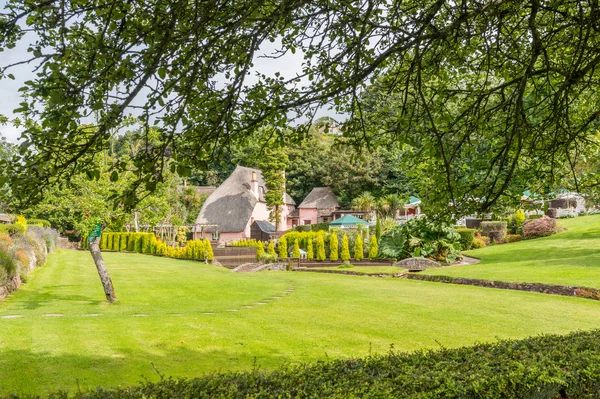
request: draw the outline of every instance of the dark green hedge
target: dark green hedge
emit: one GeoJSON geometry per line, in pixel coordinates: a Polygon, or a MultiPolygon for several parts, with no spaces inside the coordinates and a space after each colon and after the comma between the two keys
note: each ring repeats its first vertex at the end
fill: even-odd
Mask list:
{"type": "Polygon", "coordinates": [[[300,232],[319,231],[329,231],[329,222],[320,222],[322,223],[318,223],[309,225],[302,225],[298,226],[293,229],[300,232]]]}
{"type": "Polygon", "coordinates": [[[460,239],[459,241],[461,245],[461,250],[469,250],[472,248],[472,244],[475,236],[475,229],[471,229],[461,228],[456,230],[460,235],[460,239]]]}
{"type": "Polygon", "coordinates": [[[412,354],[394,353],[358,359],[339,360],[286,367],[274,372],[258,370],[226,374],[214,374],[191,380],[167,379],[159,382],[112,390],[98,390],[77,395],[81,399],[139,398],[331,398],[365,397],[376,398],[600,398],[600,330],[558,336],[543,336],[520,340],[508,340],[462,348],[431,351],[420,351],[412,354]]]}

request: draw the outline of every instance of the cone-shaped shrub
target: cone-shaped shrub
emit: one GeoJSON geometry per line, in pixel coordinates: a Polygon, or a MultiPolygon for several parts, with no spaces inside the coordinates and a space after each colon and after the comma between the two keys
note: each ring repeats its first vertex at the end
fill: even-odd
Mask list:
{"type": "Polygon", "coordinates": [[[306,256],[307,260],[312,260],[314,259],[313,242],[311,238],[309,238],[307,244],[307,252],[306,256]]]}
{"type": "Polygon", "coordinates": [[[292,258],[299,258],[301,257],[299,243],[297,238],[294,243],[294,246],[292,252],[292,258]]]}
{"type": "Polygon", "coordinates": [[[205,237],[204,241],[205,259],[210,262],[212,262],[214,259],[214,253],[212,249],[212,246],[209,239],[205,237]]]}
{"type": "Polygon", "coordinates": [[[107,249],[107,243],[108,237],[107,233],[103,233],[101,236],[100,245],[100,249],[103,250],[107,249]]]}
{"type": "Polygon", "coordinates": [[[267,250],[267,254],[272,255],[276,255],[274,242],[272,240],[268,243],[267,250]]]}
{"type": "Polygon", "coordinates": [[[356,238],[355,242],[354,251],[354,259],[357,260],[362,260],[364,257],[364,249],[362,235],[363,234],[359,233],[356,238]]]}
{"type": "Polygon", "coordinates": [[[284,259],[289,257],[288,251],[287,240],[285,236],[281,236],[283,237],[280,237],[278,243],[278,247],[279,257],[284,259]]]}
{"type": "Polygon", "coordinates": [[[107,250],[112,250],[113,240],[113,234],[111,233],[106,233],[107,236],[106,247],[107,250]]]}
{"type": "Polygon", "coordinates": [[[369,254],[368,252],[369,259],[376,259],[378,254],[378,243],[377,238],[375,235],[371,237],[369,248],[369,254]]]}
{"type": "Polygon", "coordinates": [[[256,241],[255,245],[257,249],[256,254],[256,258],[257,260],[261,258],[264,254],[265,253],[264,246],[264,242],[260,241],[256,241]]]}
{"type": "Polygon", "coordinates": [[[375,236],[377,241],[381,238],[381,225],[379,217],[377,217],[376,222],[375,232],[375,236]]]}
{"type": "Polygon", "coordinates": [[[331,234],[330,241],[330,257],[329,257],[331,261],[337,261],[339,258],[339,244],[336,232],[332,232],[331,234]]]}
{"type": "Polygon", "coordinates": [[[128,242],[127,241],[128,237],[128,233],[121,233],[120,236],[120,251],[126,251],[127,249],[128,242]]]}
{"type": "Polygon", "coordinates": [[[349,243],[348,238],[346,234],[345,233],[342,239],[341,258],[342,261],[349,261],[350,259],[349,243]]]}
{"type": "Polygon", "coordinates": [[[127,246],[127,250],[131,252],[134,252],[135,250],[135,233],[128,233],[127,246]]]}
{"type": "Polygon", "coordinates": [[[134,242],[134,251],[140,253],[142,253],[142,243],[143,245],[142,238],[142,233],[135,233],[134,242]]]}
{"type": "Polygon", "coordinates": [[[326,259],[324,238],[322,234],[318,234],[316,241],[316,260],[321,261],[325,260],[326,259]]]}
{"type": "Polygon", "coordinates": [[[117,233],[113,233],[112,248],[112,250],[117,251],[119,251],[120,247],[120,235],[117,233]]]}

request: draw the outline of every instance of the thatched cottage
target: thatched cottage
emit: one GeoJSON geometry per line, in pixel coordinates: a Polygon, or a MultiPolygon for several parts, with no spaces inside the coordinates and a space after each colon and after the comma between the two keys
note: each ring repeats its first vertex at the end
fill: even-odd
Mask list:
{"type": "MultiPolygon", "coordinates": [[[[194,229],[194,238],[206,238],[228,242],[242,238],[251,238],[251,227],[255,221],[268,223],[270,214],[264,196],[266,192],[264,179],[261,170],[238,166],[234,171],[206,200],[198,216],[194,229]]],[[[295,201],[286,193],[284,197],[285,204],[282,209],[279,230],[286,230],[291,228],[291,222],[288,218],[295,208],[295,201]]]]}
{"type": "Polygon", "coordinates": [[[314,224],[324,222],[331,222],[333,219],[333,213],[341,208],[337,199],[337,198],[330,187],[317,187],[312,190],[298,207],[298,214],[299,224],[302,225],[314,224]]]}

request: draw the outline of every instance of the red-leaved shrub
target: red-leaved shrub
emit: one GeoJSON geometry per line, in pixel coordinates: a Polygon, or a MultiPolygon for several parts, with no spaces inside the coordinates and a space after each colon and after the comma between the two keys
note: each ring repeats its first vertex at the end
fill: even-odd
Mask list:
{"type": "Polygon", "coordinates": [[[549,236],[558,232],[561,231],[561,226],[557,224],[556,219],[551,218],[544,216],[543,218],[531,220],[526,221],[522,226],[524,238],[528,239],[549,236]]]}

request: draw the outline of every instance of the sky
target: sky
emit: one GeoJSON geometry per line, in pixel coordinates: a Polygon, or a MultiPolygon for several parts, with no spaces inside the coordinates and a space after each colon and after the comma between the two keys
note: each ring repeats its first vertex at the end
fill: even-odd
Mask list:
{"type": "MultiPolygon", "coordinates": [[[[20,94],[18,90],[25,81],[35,79],[35,74],[33,71],[34,65],[23,64],[9,71],[15,76],[15,80],[4,79],[0,80],[0,115],[6,116],[10,119],[15,117],[12,111],[17,108],[20,101],[20,94]]],[[[283,77],[292,77],[301,72],[303,57],[302,53],[299,51],[294,54],[289,53],[279,59],[263,58],[256,58],[254,68],[247,80],[248,85],[257,81],[253,76],[256,71],[270,75],[280,72],[283,77]]],[[[0,65],[7,65],[19,61],[27,59],[27,48],[30,38],[13,49],[0,52],[0,65]]],[[[11,125],[0,125],[0,135],[5,137],[12,142],[17,142],[20,135],[20,130],[11,125]]],[[[327,109],[322,109],[317,113],[317,117],[324,116],[330,116],[338,120],[344,119],[343,115],[337,115],[334,111],[327,109]]],[[[269,43],[268,41],[258,54],[270,54],[275,48],[278,43],[269,43]]],[[[0,0],[0,10],[4,5],[6,0],[0,0]]]]}

